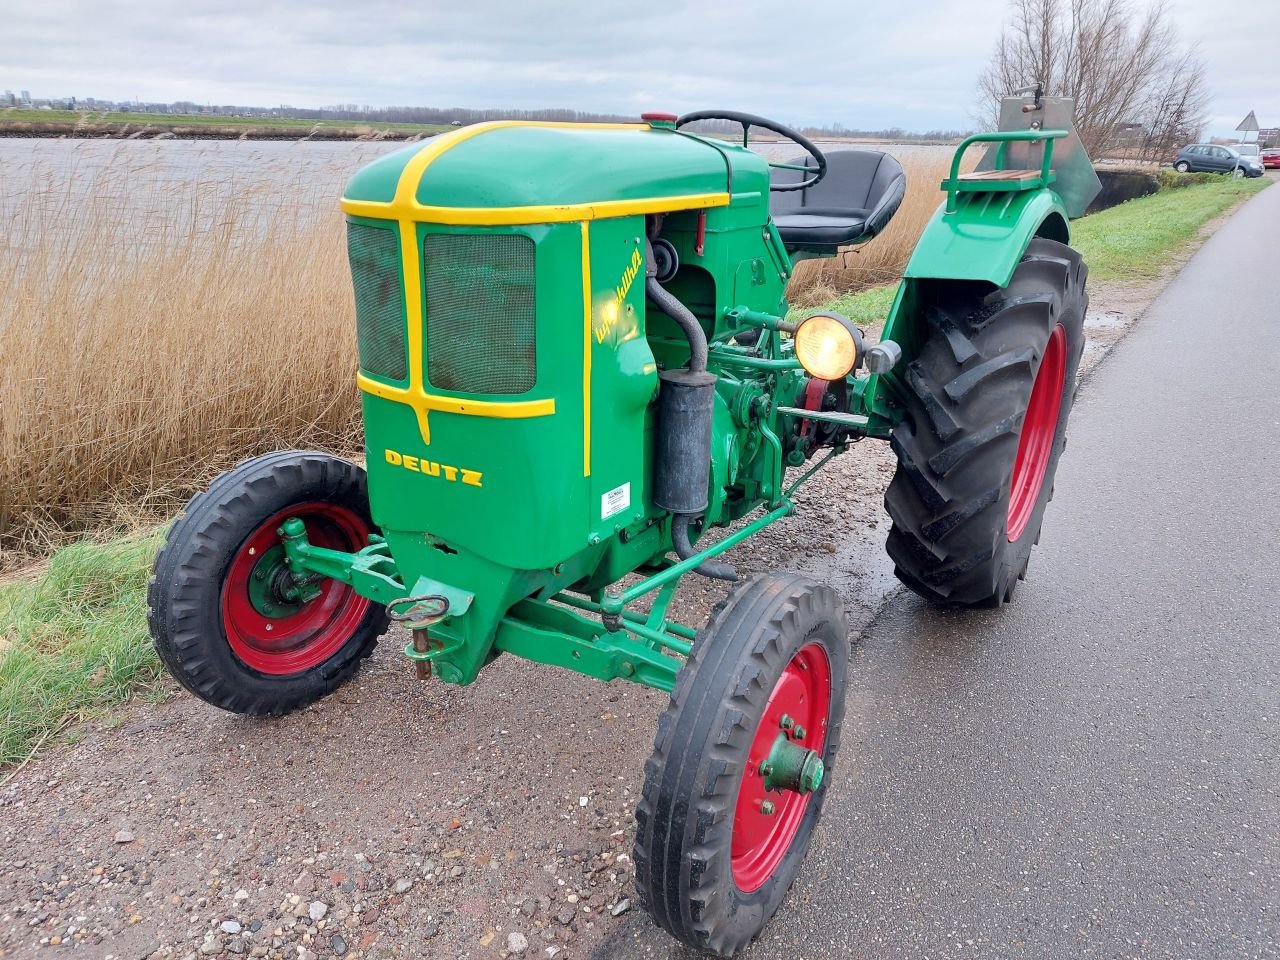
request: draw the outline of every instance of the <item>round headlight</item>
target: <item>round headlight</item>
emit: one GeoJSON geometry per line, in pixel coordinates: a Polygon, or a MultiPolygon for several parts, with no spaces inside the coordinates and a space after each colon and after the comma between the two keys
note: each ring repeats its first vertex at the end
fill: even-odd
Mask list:
{"type": "Polygon", "coordinates": [[[816,378],[831,381],[843,379],[859,365],[862,359],[863,347],[860,331],[846,318],[836,313],[821,313],[809,317],[800,322],[794,333],[794,354],[807,373],[816,378]]]}

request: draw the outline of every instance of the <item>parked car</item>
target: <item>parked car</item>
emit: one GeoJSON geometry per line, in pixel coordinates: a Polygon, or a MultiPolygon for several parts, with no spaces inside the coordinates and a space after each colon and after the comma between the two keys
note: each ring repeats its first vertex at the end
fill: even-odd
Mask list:
{"type": "Polygon", "coordinates": [[[1211,144],[1193,144],[1180,149],[1173,165],[1178,172],[1206,172],[1227,173],[1235,175],[1253,177],[1261,176],[1263,172],[1263,165],[1260,157],[1246,157],[1233,147],[1211,144]]]}
{"type": "Polygon", "coordinates": [[[1263,148],[1261,156],[1264,168],[1280,168],[1280,146],[1272,146],[1263,148]]]}

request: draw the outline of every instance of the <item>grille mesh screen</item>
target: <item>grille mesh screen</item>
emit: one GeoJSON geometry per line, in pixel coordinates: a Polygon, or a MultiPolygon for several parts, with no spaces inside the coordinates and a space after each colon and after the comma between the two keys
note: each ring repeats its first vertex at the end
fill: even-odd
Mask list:
{"type": "Polygon", "coordinates": [[[531,390],[536,380],[534,270],[534,243],[530,237],[518,235],[439,235],[427,236],[424,247],[428,379],[433,386],[444,389],[485,394],[517,394],[531,390]]]}
{"type": "Polygon", "coordinates": [[[357,324],[357,342],[360,367],[369,373],[395,380],[407,378],[406,327],[403,305],[401,269],[397,236],[394,230],[348,222],[348,252],[354,287],[357,324]]]}

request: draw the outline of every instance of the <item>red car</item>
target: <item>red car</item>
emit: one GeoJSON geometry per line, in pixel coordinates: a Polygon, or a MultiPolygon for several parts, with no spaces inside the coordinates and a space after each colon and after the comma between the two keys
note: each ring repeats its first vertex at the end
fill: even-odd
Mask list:
{"type": "Polygon", "coordinates": [[[1261,158],[1265,168],[1280,168],[1280,146],[1265,147],[1261,153],[1261,158]]]}

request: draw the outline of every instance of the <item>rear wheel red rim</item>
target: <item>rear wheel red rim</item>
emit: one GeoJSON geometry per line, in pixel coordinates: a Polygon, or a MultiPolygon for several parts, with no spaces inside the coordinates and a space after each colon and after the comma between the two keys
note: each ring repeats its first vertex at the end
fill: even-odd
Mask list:
{"type": "Polygon", "coordinates": [[[267,616],[250,599],[250,582],[256,573],[263,573],[261,566],[264,555],[282,542],[277,530],[288,517],[302,519],[311,545],[355,553],[367,544],[371,529],[364,519],[345,506],[324,502],[302,503],[277,513],[260,525],[240,546],[229,568],[222,595],[222,618],[227,642],[238,659],[253,670],[273,676],[295,675],[315,667],[330,659],[348,642],[365,617],[371,602],[340,582],[327,579],[317,584],[319,595],[283,616],[267,616]]]}
{"type": "Polygon", "coordinates": [[[759,767],[768,758],[781,730],[784,715],[805,728],[804,745],[822,755],[825,748],[831,697],[831,668],[825,649],[818,642],[810,642],[797,651],[775,684],[755,733],[746,762],[736,804],[731,845],[731,864],[735,885],[746,894],[761,888],[774,873],[790,848],[799,830],[812,794],[783,790],[767,790],[759,767]],[[774,805],[775,813],[763,814],[761,805],[767,801],[774,805]]]}
{"type": "Polygon", "coordinates": [[[1040,497],[1054,445],[1061,406],[1066,364],[1066,330],[1058,323],[1050,334],[1034,383],[1024,419],[1012,476],[1008,508],[1007,535],[1009,542],[1016,542],[1026,530],[1040,497]]]}

